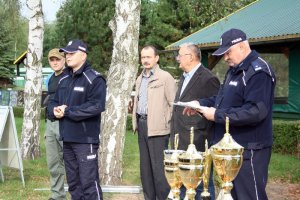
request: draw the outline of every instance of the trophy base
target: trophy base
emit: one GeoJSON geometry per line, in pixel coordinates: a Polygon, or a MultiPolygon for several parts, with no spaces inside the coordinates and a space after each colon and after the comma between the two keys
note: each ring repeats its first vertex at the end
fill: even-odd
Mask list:
{"type": "Polygon", "coordinates": [[[187,189],[186,194],[184,200],[195,200],[195,197],[196,193],[194,189],[187,189]]]}
{"type": "Polygon", "coordinates": [[[233,200],[233,196],[232,198],[231,193],[225,193],[223,189],[222,188],[216,200],[233,200]]]}
{"type": "Polygon", "coordinates": [[[180,200],[180,190],[176,191],[178,190],[173,191],[175,190],[171,191],[173,190],[171,190],[167,198],[167,200],[180,200]]]}
{"type": "Polygon", "coordinates": [[[201,193],[201,200],[211,200],[211,197],[209,192],[207,191],[205,191],[201,193]]]}

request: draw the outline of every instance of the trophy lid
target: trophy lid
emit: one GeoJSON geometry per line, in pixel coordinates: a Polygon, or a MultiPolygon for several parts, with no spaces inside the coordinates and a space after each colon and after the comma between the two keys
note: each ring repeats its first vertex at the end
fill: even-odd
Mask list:
{"type": "Polygon", "coordinates": [[[178,160],[178,156],[184,152],[185,151],[178,150],[179,138],[179,134],[177,134],[179,133],[175,134],[174,143],[174,150],[175,148],[174,152],[171,157],[172,160],[178,160]]]}
{"type": "Polygon", "coordinates": [[[216,144],[211,147],[214,150],[212,151],[225,150],[238,151],[239,153],[240,149],[242,152],[244,148],[235,141],[232,137],[229,132],[229,119],[230,118],[226,117],[226,124],[225,131],[226,131],[223,138],[216,144]]]}
{"type": "Polygon", "coordinates": [[[203,158],[200,152],[198,152],[194,144],[193,145],[194,137],[194,127],[191,127],[190,136],[190,143],[187,150],[185,151],[187,152],[185,152],[179,156],[179,159],[203,159],[203,158]]]}

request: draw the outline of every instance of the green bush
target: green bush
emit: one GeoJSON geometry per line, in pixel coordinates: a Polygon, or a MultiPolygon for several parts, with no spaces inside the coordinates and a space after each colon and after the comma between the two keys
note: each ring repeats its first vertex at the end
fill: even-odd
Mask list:
{"type": "MultiPolygon", "coordinates": [[[[24,110],[24,108],[22,107],[13,107],[13,110],[15,118],[23,118],[24,110]]],[[[41,108],[41,119],[45,119],[45,108],[41,108]]]]}
{"type": "Polygon", "coordinates": [[[300,121],[291,121],[277,120],[273,120],[274,141],[273,148],[273,152],[277,153],[294,155],[299,157],[300,155],[300,121]]]}
{"type": "Polygon", "coordinates": [[[23,118],[24,108],[22,107],[13,107],[13,111],[15,119],[16,118],[23,118]]]}
{"type": "Polygon", "coordinates": [[[133,127],[132,129],[132,114],[128,114],[127,119],[126,130],[132,131],[133,127]]]}

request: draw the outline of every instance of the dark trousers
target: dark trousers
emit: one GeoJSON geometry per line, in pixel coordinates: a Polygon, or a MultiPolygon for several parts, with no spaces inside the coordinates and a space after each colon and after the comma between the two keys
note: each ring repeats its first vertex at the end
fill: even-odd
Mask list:
{"type": "Polygon", "coordinates": [[[140,171],[141,179],[143,190],[145,200],[166,200],[170,191],[170,188],[166,179],[164,172],[164,163],[163,165],[164,156],[163,152],[167,147],[169,135],[162,136],[148,137],[147,130],[147,119],[138,118],[138,139],[140,154],[140,171]]]}
{"type": "Polygon", "coordinates": [[[265,188],[267,183],[268,175],[268,166],[270,161],[271,153],[271,147],[258,150],[245,150],[243,155],[244,157],[242,166],[236,178],[234,179],[233,184],[234,186],[231,192],[232,195],[235,200],[266,200],[268,199],[265,188]]]}
{"type": "Polygon", "coordinates": [[[63,153],[65,165],[66,173],[67,180],[69,188],[69,193],[71,194],[72,200],[102,200],[103,198],[102,192],[99,181],[98,166],[98,152],[99,144],[84,144],[76,143],[64,142],[63,147],[63,153]]]}

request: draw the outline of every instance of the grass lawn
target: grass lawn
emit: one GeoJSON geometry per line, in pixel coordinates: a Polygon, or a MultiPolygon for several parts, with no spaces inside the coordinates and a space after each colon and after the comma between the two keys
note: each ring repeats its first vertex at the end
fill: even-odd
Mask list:
{"type": "MultiPolygon", "coordinates": [[[[40,135],[42,157],[35,160],[24,160],[23,163],[24,167],[25,189],[22,185],[19,174],[19,171],[11,168],[4,168],[3,171],[5,178],[4,183],[0,182],[0,200],[35,200],[48,199],[50,196],[50,191],[36,191],[37,188],[49,188],[49,177],[45,156],[45,149],[43,137],[45,126],[44,121],[41,121],[41,137],[40,135]]],[[[137,136],[131,132],[127,132],[123,159],[123,177],[122,177],[124,185],[140,185],[139,170],[139,156],[137,140],[137,136]]],[[[288,181],[295,183],[300,183],[300,160],[295,157],[277,154],[272,154],[270,167],[269,169],[270,179],[274,179],[288,181]]],[[[22,123],[22,119],[16,118],[17,131],[20,137],[22,123]]],[[[111,194],[103,194],[107,197],[111,194]]]]}

